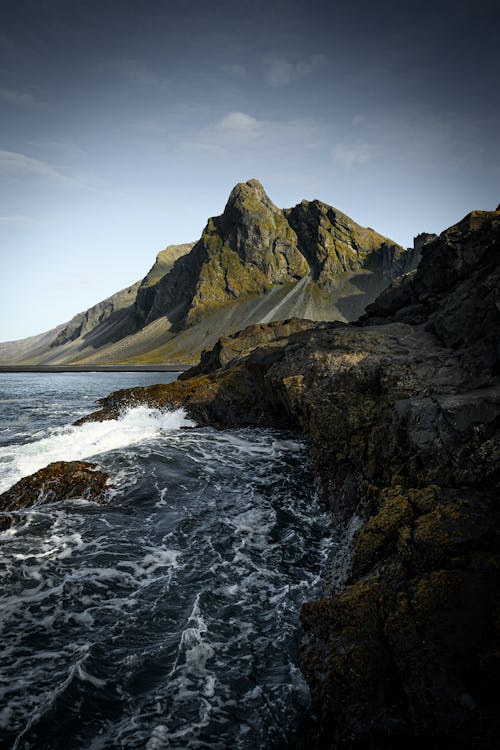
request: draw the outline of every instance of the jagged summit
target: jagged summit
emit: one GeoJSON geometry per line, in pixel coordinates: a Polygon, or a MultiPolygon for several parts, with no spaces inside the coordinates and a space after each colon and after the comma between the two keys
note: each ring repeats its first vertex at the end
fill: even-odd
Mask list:
{"type": "Polygon", "coordinates": [[[225,209],[224,213],[234,205],[243,204],[249,200],[254,202],[256,200],[263,204],[268,209],[272,211],[279,211],[278,207],[273,203],[267,194],[263,186],[259,180],[253,178],[245,182],[237,183],[230,193],[225,209]]]}
{"type": "Polygon", "coordinates": [[[28,343],[0,344],[0,363],[106,363],[189,362],[197,360],[201,351],[214,344],[221,335],[230,334],[248,325],[293,317],[315,320],[354,320],[395,277],[411,268],[414,254],[371,229],[362,227],[340,211],[318,200],[302,202],[290,209],[279,209],[256,178],[234,185],[222,214],[209,218],[198,243],[169,246],[157,256],[155,263],[142,281],[77,316],[70,322],[28,343]]]}

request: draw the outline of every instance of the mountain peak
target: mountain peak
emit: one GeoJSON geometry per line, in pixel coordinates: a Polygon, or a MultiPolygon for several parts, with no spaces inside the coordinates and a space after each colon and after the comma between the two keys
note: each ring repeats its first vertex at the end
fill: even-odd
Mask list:
{"type": "Polygon", "coordinates": [[[237,183],[231,192],[226,207],[225,212],[234,207],[245,209],[250,212],[263,207],[273,212],[279,210],[268,196],[262,184],[254,178],[244,182],[237,183]]]}

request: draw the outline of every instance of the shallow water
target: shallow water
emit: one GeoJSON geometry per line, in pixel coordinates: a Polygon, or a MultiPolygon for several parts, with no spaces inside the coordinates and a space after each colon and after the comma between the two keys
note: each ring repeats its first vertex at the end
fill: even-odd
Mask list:
{"type": "Polygon", "coordinates": [[[16,526],[0,534],[0,629],[3,651],[0,667],[0,735],[3,747],[48,749],[161,748],[296,748],[298,729],[310,711],[308,691],[297,665],[300,605],[322,591],[321,567],[332,546],[329,520],[315,505],[307,448],[294,434],[265,430],[237,430],[221,432],[191,426],[183,412],[163,413],[139,406],[115,421],[74,428],[69,423],[93,408],[94,399],[116,388],[174,379],[170,373],[29,374],[0,376],[0,488],[5,489],[19,478],[54,460],[91,458],[111,474],[115,486],[105,507],[81,501],[36,508],[19,514],[16,526]]]}

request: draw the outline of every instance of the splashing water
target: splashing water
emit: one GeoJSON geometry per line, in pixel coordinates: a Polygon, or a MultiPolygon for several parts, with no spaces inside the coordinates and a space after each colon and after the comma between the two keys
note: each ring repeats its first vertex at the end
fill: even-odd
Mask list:
{"type": "Polygon", "coordinates": [[[184,410],[162,411],[144,406],[137,406],[126,411],[117,419],[84,424],[78,427],[70,425],[49,428],[47,437],[21,445],[11,445],[0,448],[0,465],[2,465],[2,477],[0,481],[0,492],[4,491],[22,477],[35,472],[53,461],[72,461],[85,459],[115,450],[121,449],[159,437],[163,432],[176,430],[182,427],[193,427],[194,423],[187,418],[184,410]]]}

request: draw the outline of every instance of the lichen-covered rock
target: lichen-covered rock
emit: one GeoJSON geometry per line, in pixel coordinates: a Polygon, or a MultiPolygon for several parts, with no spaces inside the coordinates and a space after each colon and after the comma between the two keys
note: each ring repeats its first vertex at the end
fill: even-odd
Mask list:
{"type": "Polygon", "coordinates": [[[311,685],[324,737],[330,735],[332,747],[352,736],[353,746],[382,747],[424,738],[442,747],[447,740],[461,747],[483,747],[477,737],[478,725],[493,744],[497,726],[490,720],[500,699],[497,652],[500,634],[496,613],[498,605],[499,515],[491,498],[466,491],[433,489],[429,491],[387,488],[378,494],[379,510],[366,524],[356,540],[351,578],[345,591],[333,598],[306,604],[301,617],[306,634],[302,644],[301,662],[311,685]],[[496,680],[485,693],[484,687],[496,672],[496,680]],[[315,669],[319,659],[322,670],[315,669]]]}
{"type": "Polygon", "coordinates": [[[335,277],[347,271],[355,271],[362,267],[379,269],[386,276],[388,281],[406,270],[411,261],[411,254],[389,239],[368,228],[362,227],[340,211],[318,200],[310,201],[304,200],[292,209],[285,210],[285,216],[298,237],[299,245],[311,268],[314,277],[320,286],[328,288],[332,286],[335,277]]]}
{"type": "MultiPolygon", "coordinates": [[[[109,476],[97,468],[95,464],[82,461],[75,461],[69,462],[61,461],[52,463],[35,473],[20,480],[8,490],[0,495],[0,513],[5,514],[38,505],[79,498],[98,502],[103,500],[109,487],[108,482],[109,476]]],[[[13,518],[7,515],[0,515],[0,528],[8,526],[13,518]]]]}

